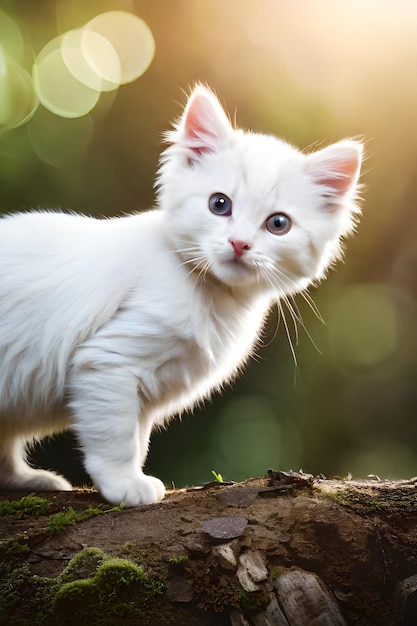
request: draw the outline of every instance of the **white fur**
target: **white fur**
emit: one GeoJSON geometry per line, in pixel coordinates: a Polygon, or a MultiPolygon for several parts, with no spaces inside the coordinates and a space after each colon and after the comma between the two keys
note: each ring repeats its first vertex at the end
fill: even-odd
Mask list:
{"type": "Polygon", "coordinates": [[[157,502],[165,495],[162,482],[142,472],[152,428],[195,404],[232,379],[253,351],[271,303],[302,290],[321,277],[340,252],[340,238],[351,231],[357,211],[355,200],[362,148],[357,142],[344,141],[308,156],[274,137],[233,130],[214,94],[202,87],[195,88],[180,121],[168,137],[171,144],[163,155],[158,179],[159,209],[121,218],[101,220],[73,214],[46,212],[21,213],[3,218],[0,223],[0,486],[5,489],[71,489],[66,480],[52,473],[30,468],[25,461],[24,445],[34,439],[70,427],[77,433],[85,455],[85,467],[108,502],[132,505],[157,502]],[[208,209],[208,199],[215,192],[226,194],[233,202],[232,216],[215,215],[208,209]],[[292,229],[285,235],[274,235],[265,228],[267,217],[282,212],[292,220],[292,229]],[[248,244],[240,258],[236,256],[230,240],[248,244]]]}

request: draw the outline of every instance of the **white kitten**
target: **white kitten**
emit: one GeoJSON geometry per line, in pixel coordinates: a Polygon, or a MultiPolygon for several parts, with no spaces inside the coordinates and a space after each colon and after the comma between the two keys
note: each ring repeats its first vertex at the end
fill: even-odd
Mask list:
{"type": "Polygon", "coordinates": [[[142,472],[152,429],[175,414],[191,407],[233,378],[254,349],[271,302],[304,289],[321,277],[340,252],[340,239],[352,230],[358,210],[355,201],[362,149],[359,143],[346,140],[307,156],[275,137],[234,130],[214,94],[199,85],[192,93],[180,122],[168,136],[171,144],[163,155],[158,179],[159,209],[122,218],[100,220],[73,214],[38,212],[7,216],[0,221],[0,487],[11,490],[59,490],[72,488],[66,480],[52,473],[31,468],[25,461],[26,442],[70,427],[77,433],[85,455],[85,468],[107,501],[131,506],[156,502],[164,498],[163,482],[142,472]]]}

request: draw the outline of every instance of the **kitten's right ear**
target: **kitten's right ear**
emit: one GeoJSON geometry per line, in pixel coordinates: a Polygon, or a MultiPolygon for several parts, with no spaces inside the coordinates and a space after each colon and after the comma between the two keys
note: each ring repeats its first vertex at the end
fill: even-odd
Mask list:
{"type": "Polygon", "coordinates": [[[234,132],[227,116],[215,95],[208,89],[199,85],[192,92],[176,130],[170,137],[175,144],[181,144],[189,150],[191,161],[197,160],[203,154],[209,152],[215,152],[234,132]]]}
{"type": "MultiPolygon", "coordinates": [[[[352,140],[343,140],[307,156],[308,160],[307,170],[315,183],[319,185],[323,191],[323,194],[330,199],[339,200],[356,194],[356,188],[359,176],[363,152],[363,147],[360,142],[352,140]]],[[[328,208],[332,206],[330,201],[328,208]]]]}

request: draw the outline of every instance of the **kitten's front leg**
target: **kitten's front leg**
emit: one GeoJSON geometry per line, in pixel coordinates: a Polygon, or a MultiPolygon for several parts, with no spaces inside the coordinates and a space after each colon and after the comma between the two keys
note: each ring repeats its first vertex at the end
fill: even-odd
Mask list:
{"type": "Polygon", "coordinates": [[[147,449],[150,429],[145,427],[142,431],[138,419],[140,408],[136,377],[129,371],[121,367],[102,367],[96,362],[94,366],[80,368],[73,371],[70,380],[71,401],[69,405],[74,417],[73,426],[79,437],[85,456],[85,466],[95,485],[107,501],[115,505],[123,503],[127,506],[134,506],[155,503],[163,499],[165,492],[164,484],[157,478],[145,475],[142,470],[143,459],[143,450],[147,449]]]}

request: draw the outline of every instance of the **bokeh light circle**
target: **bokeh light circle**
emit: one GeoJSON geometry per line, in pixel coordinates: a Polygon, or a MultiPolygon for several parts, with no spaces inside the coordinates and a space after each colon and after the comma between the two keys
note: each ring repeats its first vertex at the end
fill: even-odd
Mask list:
{"type": "Polygon", "coordinates": [[[277,411],[270,399],[264,396],[240,396],[230,401],[220,412],[212,435],[217,456],[216,461],[224,474],[239,479],[246,477],[250,475],[255,476],[265,472],[266,467],[280,467],[288,464],[295,463],[300,453],[300,445],[295,424],[289,421],[282,415],[277,415],[277,411]]]}
{"type": "Polygon", "coordinates": [[[39,102],[34,90],[31,76],[26,70],[17,63],[5,55],[0,46],[0,128],[7,130],[23,124],[29,120],[34,114],[38,106],[39,102]]]}
{"type": "Polygon", "coordinates": [[[90,88],[101,92],[106,91],[111,91],[119,87],[121,79],[121,65],[119,57],[111,43],[104,37],[98,33],[84,29],[78,29],[67,32],[63,35],[60,49],[64,63],[72,75],[83,84],[90,88]]]}
{"type": "Polygon", "coordinates": [[[371,368],[377,366],[391,357],[398,346],[399,336],[399,318],[396,308],[394,297],[385,286],[377,284],[357,285],[346,290],[332,305],[332,315],[327,321],[331,353],[334,360],[339,364],[359,368],[371,368]]]}
{"type": "Polygon", "coordinates": [[[115,91],[121,85],[135,80],[145,72],[154,57],[155,44],[151,31],[145,22],[135,15],[124,11],[109,11],[93,18],[82,28],[71,30],[50,41],[40,52],[35,61],[32,72],[34,89],[42,105],[56,115],[69,118],[74,118],[86,115],[94,108],[103,92],[115,91]]]}
{"type": "Polygon", "coordinates": [[[16,61],[21,61],[24,51],[24,42],[21,30],[15,20],[9,15],[0,9],[0,36],[1,48],[5,56],[16,61]]]}
{"type": "Polygon", "coordinates": [[[61,49],[64,36],[59,36],[48,43],[40,52],[33,67],[33,81],[36,92],[42,105],[53,113],[62,117],[73,118],[85,115],[93,109],[99,99],[100,91],[87,86],[79,81],[69,70],[64,60],[61,49]]]}
{"type": "Polygon", "coordinates": [[[142,75],[148,68],[154,56],[155,50],[155,43],[151,30],[143,20],[137,16],[124,11],[109,11],[94,18],[86,24],[85,29],[100,34],[110,42],[119,56],[121,64],[121,84],[125,84],[133,81],[142,75]]]}

